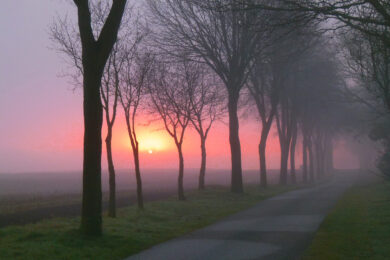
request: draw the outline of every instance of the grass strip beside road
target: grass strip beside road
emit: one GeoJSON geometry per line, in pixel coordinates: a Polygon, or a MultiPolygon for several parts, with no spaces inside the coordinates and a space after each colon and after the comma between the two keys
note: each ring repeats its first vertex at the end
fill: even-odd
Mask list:
{"type": "Polygon", "coordinates": [[[209,188],[202,192],[194,192],[187,194],[187,201],[181,202],[174,198],[146,203],[145,210],[140,211],[134,206],[129,207],[118,210],[118,217],[115,219],[104,217],[104,235],[98,238],[87,238],[82,236],[78,230],[80,218],[57,218],[23,226],[11,226],[0,229],[0,259],[122,259],[157,244],[211,224],[227,216],[250,207],[262,200],[284,192],[299,188],[299,186],[289,186],[285,187],[275,186],[265,189],[251,186],[246,188],[245,194],[233,194],[226,188],[217,187],[209,188]]]}
{"type": "Polygon", "coordinates": [[[390,259],[390,183],[386,182],[377,182],[353,187],[347,191],[321,225],[311,245],[304,255],[303,259],[329,260],[348,259],[390,259]]]}

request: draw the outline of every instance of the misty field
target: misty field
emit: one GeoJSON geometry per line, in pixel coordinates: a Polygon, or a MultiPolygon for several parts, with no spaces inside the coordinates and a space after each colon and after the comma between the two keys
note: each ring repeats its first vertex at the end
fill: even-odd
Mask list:
{"type": "Polygon", "coordinates": [[[341,199],[330,214],[325,220],[318,231],[311,246],[308,250],[304,259],[332,260],[343,259],[388,259],[390,255],[390,208],[389,204],[390,196],[390,185],[387,181],[373,184],[365,184],[351,188],[341,199]]]}
{"type": "Polygon", "coordinates": [[[0,259],[24,259],[27,255],[31,259],[53,259],[53,255],[57,259],[122,259],[154,245],[208,225],[226,216],[242,210],[251,206],[266,198],[304,186],[273,186],[267,189],[261,189],[255,186],[247,186],[245,194],[232,194],[227,188],[217,187],[209,188],[203,192],[189,192],[186,202],[178,201],[174,198],[147,203],[143,211],[138,210],[136,206],[119,209],[117,219],[104,217],[104,235],[97,238],[86,238],[79,231],[80,218],[57,218],[23,226],[9,226],[0,230],[0,259]]]}
{"type": "MultiPolygon", "coordinates": [[[[74,214],[63,214],[67,216],[79,214],[79,206],[81,203],[81,173],[77,172],[57,173],[33,173],[7,174],[0,175],[0,227],[1,225],[1,215],[19,213],[44,208],[48,208],[68,206],[78,206],[74,214]]],[[[164,198],[168,196],[176,194],[176,182],[177,174],[176,170],[164,169],[157,169],[153,170],[144,170],[144,183],[145,200],[154,200],[164,198]]],[[[134,172],[129,170],[118,170],[117,174],[118,198],[118,206],[129,206],[135,202],[135,181],[134,172]]],[[[219,185],[229,187],[230,177],[227,170],[215,170],[208,170],[207,180],[210,185],[219,185]]],[[[193,190],[197,188],[198,170],[190,169],[186,169],[184,186],[186,190],[193,190]]],[[[245,183],[249,184],[258,182],[259,177],[257,171],[253,170],[244,171],[245,178],[245,183]]],[[[103,172],[103,197],[104,205],[108,203],[108,176],[107,172],[103,172]]],[[[271,184],[276,184],[278,177],[278,171],[274,170],[269,170],[269,178],[271,184]]],[[[58,214],[53,214],[57,216],[64,216],[58,214]]]]}

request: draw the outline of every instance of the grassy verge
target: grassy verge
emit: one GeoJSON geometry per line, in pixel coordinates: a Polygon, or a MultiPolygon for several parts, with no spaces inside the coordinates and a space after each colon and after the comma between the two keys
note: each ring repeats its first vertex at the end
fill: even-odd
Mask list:
{"type": "Polygon", "coordinates": [[[0,229],[0,259],[120,259],[138,252],[153,245],[184,234],[212,223],[226,216],[247,208],[268,197],[297,188],[296,186],[288,187],[272,187],[265,190],[254,187],[248,187],[243,195],[233,194],[224,188],[211,188],[203,192],[194,192],[189,194],[186,202],[179,202],[175,198],[147,203],[145,211],[140,211],[133,207],[120,209],[116,219],[104,218],[104,235],[99,238],[85,238],[78,232],[79,218],[52,219],[29,225],[8,227],[0,229]]]}
{"type": "MultiPolygon", "coordinates": [[[[48,195],[42,194],[15,195],[5,196],[0,196],[0,215],[4,215],[23,212],[42,208],[69,205],[76,205],[81,204],[82,198],[81,193],[76,193],[72,194],[52,194],[48,195]]],[[[135,190],[124,190],[120,191],[117,191],[117,199],[129,198],[135,194],[135,190]]],[[[109,196],[109,192],[103,192],[103,201],[108,203],[109,196]]]]}
{"type": "Polygon", "coordinates": [[[322,224],[314,239],[312,244],[307,251],[303,259],[329,260],[346,259],[389,259],[390,255],[390,183],[372,183],[367,185],[353,187],[345,194],[322,224]]]}

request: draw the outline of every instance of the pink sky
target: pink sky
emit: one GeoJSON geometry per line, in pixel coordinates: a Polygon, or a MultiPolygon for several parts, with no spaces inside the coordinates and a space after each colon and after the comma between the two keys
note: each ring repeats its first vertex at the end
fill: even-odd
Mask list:
{"type": "MultiPolygon", "coordinates": [[[[82,138],[83,134],[82,115],[82,99],[80,90],[72,91],[73,86],[69,84],[67,79],[57,76],[68,68],[57,53],[49,48],[51,44],[48,35],[48,27],[56,14],[74,16],[75,10],[68,0],[41,0],[37,1],[25,0],[2,0],[2,6],[0,10],[0,30],[2,34],[0,44],[1,57],[0,62],[0,172],[26,172],[80,170],[82,165],[82,138]]],[[[142,166],[146,168],[173,168],[177,166],[177,156],[172,141],[157,124],[147,128],[140,126],[141,145],[145,147],[141,158],[142,166]],[[149,149],[153,150],[152,154],[147,153],[149,149]]],[[[230,165],[227,125],[219,122],[210,134],[208,144],[208,167],[229,169],[230,165]]],[[[257,147],[259,139],[260,124],[247,120],[241,120],[240,132],[243,156],[243,168],[254,169],[258,168],[258,160],[257,147]]],[[[121,110],[114,132],[114,158],[117,168],[127,168],[133,164],[121,110]]],[[[189,130],[184,146],[186,168],[197,168],[200,160],[199,138],[193,130],[189,130]]],[[[271,133],[267,152],[269,168],[279,168],[279,145],[275,133],[271,133]]],[[[356,160],[339,145],[335,158],[336,166],[345,168],[356,165],[356,160]]],[[[139,124],[145,124],[146,120],[140,115],[139,124]]],[[[105,168],[105,155],[103,150],[103,168],[105,168]]],[[[298,161],[301,156],[298,150],[298,161]]]]}

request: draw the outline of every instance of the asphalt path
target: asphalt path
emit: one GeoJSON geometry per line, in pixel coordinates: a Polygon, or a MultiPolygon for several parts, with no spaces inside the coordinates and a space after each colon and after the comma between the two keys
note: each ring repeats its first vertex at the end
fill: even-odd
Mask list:
{"type": "Polygon", "coordinates": [[[252,208],[226,218],[214,224],[186,235],[155,246],[138,254],[131,256],[126,260],[146,259],[150,260],[159,259],[174,259],[179,260],[204,259],[299,259],[310,243],[320,225],[333,206],[344,192],[359,179],[359,175],[351,173],[341,173],[336,175],[328,182],[308,188],[285,193],[260,202],[252,208]]]}

